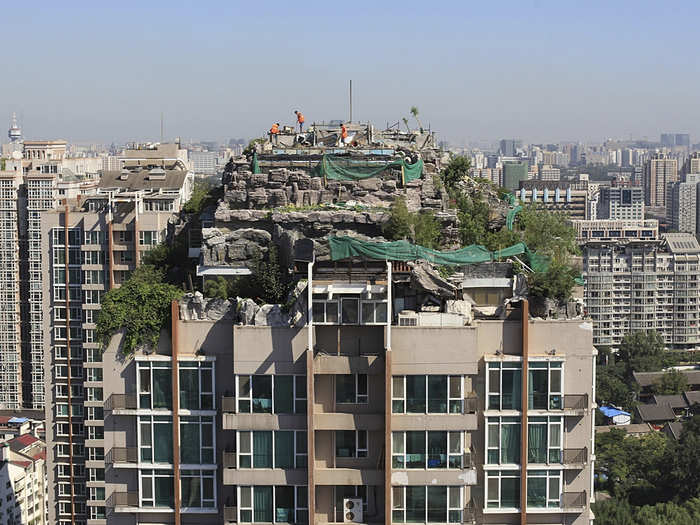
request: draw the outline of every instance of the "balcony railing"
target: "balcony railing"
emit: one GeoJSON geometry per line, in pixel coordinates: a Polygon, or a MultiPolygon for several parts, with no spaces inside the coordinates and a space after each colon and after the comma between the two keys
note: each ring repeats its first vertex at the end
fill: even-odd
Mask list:
{"type": "Polygon", "coordinates": [[[587,448],[583,448],[569,449],[563,449],[563,453],[562,464],[585,464],[587,461],[587,448]]]}
{"type": "Polygon", "coordinates": [[[579,508],[584,508],[586,505],[586,491],[580,492],[564,492],[562,495],[562,508],[566,509],[579,508]]]}
{"type": "Polygon", "coordinates": [[[226,413],[236,413],[236,397],[230,397],[224,396],[222,399],[222,411],[226,413]]]}
{"type": "Polygon", "coordinates": [[[237,468],[237,456],[236,452],[229,452],[223,451],[223,464],[225,468],[237,468]]]}
{"type": "Polygon", "coordinates": [[[564,410],[585,410],[589,408],[588,398],[588,394],[564,394],[564,410]]]}
{"type": "Polygon", "coordinates": [[[106,506],[111,508],[120,507],[139,507],[139,497],[137,492],[113,492],[106,502],[106,506]]]}
{"type": "Polygon", "coordinates": [[[467,397],[464,399],[463,414],[476,414],[478,407],[478,397],[467,397]]]}
{"type": "Polygon", "coordinates": [[[138,449],[134,447],[114,447],[109,450],[105,457],[105,462],[110,464],[119,463],[138,463],[138,449]]]}
{"type": "Polygon", "coordinates": [[[224,521],[230,523],[236,523],[237,521],[237,507],[228,506],[224,506],[224,521]]]}
{"type": "Polygon", "coordinates": [[[136,394],[111,394],[105,403],[105,410],[136,410],[138,407],[136,394]]]}

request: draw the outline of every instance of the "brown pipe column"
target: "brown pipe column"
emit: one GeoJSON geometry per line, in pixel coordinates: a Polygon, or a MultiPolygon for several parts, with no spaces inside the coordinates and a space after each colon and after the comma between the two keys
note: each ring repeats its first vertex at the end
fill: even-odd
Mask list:
{"type": "MultiPolygon", "coordinates": [[[[307,348],[306,355],[307,404],[307,456],[308,488],[308,500],[309,524],[315,523],[315,482],[314,477],[315,455],[314,407],[315,402],[314,387],[314,383],[313,348],[307,348]]],[[[307,324],[307,330],[312,330],[313,328],[307,324]]]]}
{"type": "Polygon", "coordinates": [[[180,462],[179,431],[179,391],[178,360],[177,362],[179,343],[178,338],[179,304],[177,300],[171,301],[172,333],[172,362],[171,366],[172,374],[172,398],[173,420],[173,467],[174,511],[175,525],[180,525],[181,521],[180,513],[181,509],[180,492],[180,462]]]}
{"type": "Polygon", "coordinates": [[[114,262],[113,227],[112,220],[108,219],[107,227],[108,241],[108,274],[108,283],[110,291],[114,286],[114,262]]]}
{"type": "Polygon", "coordinates": [[[527,416],[528,404],[528,367],[529,345],[529,304],[527,299],[521,300],[522,352],[521,409],[521,480],[520,491],[521,525],[527,525],[527,475],[528,453],[528,420],[527,416]]]}
{"type": "Polygon", "coordinates": [[[64,236],[65,280],[66,338],[67,379],[68,385],[67,392],[68,414],[68,426],[69,448],[70,484],[71,502],[70,506],[71,510],[71,521],[75,522],[75,514],[74,507],[75,503],[74,478],[73,437],[72,414],[71,371],[71,349],[70,326],[70,301],[69,254],[69,208],[66,202],[64,213],[64,236]]]}
{"type": "Polygon", "coordinates": [[[384,494],[385,500],[385,523],[391,523],[392,509],[392,487],[391,483],[392,465],[392,355],[391,348],[387,348],[385,352],[385,432],[384,455],[384,466],[385,474],[384,478],[385,488],[384,494]]]}

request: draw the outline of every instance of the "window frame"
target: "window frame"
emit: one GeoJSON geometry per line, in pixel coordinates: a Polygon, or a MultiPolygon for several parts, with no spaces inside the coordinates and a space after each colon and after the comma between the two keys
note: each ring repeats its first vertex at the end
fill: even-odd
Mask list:
{"type": "Polygon", "coordinates": [[[447,415],[464,414],[464,403],[465,379],[463,375],[433,374],[408,374],[392,376],[391,389],[392,387],[392,414],[416,414],[447,415]],[[424,389],[425,393],[424,402],[425,408],[423,412],[417,411],[408,411],[407,378],[408,376],[424,378],[424,389]],[[429,391],[429,377],[446,377],[446,390],[445,394],[446,412],[430,412],[430,405],[431,397],[429,391]],[[458,383],[460,392],[459,397],[452,396],[451,387],[453,381],[458,383]],[[396,390],[399,385],[402,392],[397,394],[396,390]]]}

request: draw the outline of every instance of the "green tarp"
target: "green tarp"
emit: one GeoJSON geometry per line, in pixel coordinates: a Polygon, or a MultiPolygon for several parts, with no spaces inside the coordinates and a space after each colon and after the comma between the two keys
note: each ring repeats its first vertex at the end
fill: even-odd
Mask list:
{"type": "Polygon", "coordinates": [[[523,208],[520,204],[510,210],[509,211],[506,218],[506,225],[508,229],[508,230],[512,231],[513,229],[515,217],[523,208]]]}
{"type": "Polygon", "coordinates": [[[402,261],[425,260],[438,265],[456,266],[495,261],[517,255],[525,255],[532,270],[539,272],[546,272],[550,264],[549,257],[530,251],[524,243],[519,243],[501,250],[491,251],[480,245],[471,245],[454,251],[439,251],[412,244],[405,240],[388,242],[365,241],[348,236],[339,237],[333,236],[329,238],[331,259],[335,261],[352,257],[363,257],[376,260],[397,260],[402,261]]]}
{"type": "Polygon", "coordinates": [[[407,163],[405,159],[394,160],[390,161],[371,161],[340,157],[332,155],[323,155],[322,160],[313,168],[312,175],[325,178],[327,180],[360,180],[375,177],[379,175],[386,170],[392,168],[400,168],[402,172],[402,182],[408,182],[420,178],[423,170],[423,161],[420,159],[413,164],[407,163]]]}
{"type": "Polygon", "coordinates": [[[261,173],[257,157],[257,153],[255,152],[253,153],[252,168],[252,172],[253,174],[257,174],[261,173]]]}

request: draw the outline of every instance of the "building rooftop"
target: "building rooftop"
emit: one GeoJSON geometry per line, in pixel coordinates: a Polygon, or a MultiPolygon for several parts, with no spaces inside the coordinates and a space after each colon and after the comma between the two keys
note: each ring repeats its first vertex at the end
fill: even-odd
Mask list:
{"type": "Polygon", "coordinates": [[[658,404],[643,404],[636,407],[636,408],[641,419],[645,422],[651,422],[674,421],[676,416],[669,404],[656,405],[658,404]]]}
{"type": "Polygon", "coordinates": [[[638,423],[640,424],[619,425],[615,425],[595,426],[595,433],[602,433],[609,432],[613,429],[620,429],[625,430],[628,434],[633,435],[637,435],[649,433],[655,430],[647,423],[638,423]]]}
{"type": "MultiPolygon", "coordinates": [[[[659,372],[633,372],[633,377],[641,387],[651,387],[656,381],[660,380],[665,372],[661,371],[659,372]]],[[[685,370],[681,369],[680,372],[684,374],[690,386],[695,386],[700,385],[700,370],[685,370]]]]}
{"type": "Polygon", "coordinates": [[[683,395],[679,394],[680,395],[657,395],[653,396],[654,403],[658,405],[667,404],[673,409],[683,409],[688,408],[689,405],[683,395]]]}
{"type": "Polygon", "coordinates": [[[186,170],[165,170],[158,168],[148,170],[140,170],[104,171],[98,187],[103,190],[117,188],[129,191],[169,189],[178,190],[182,187],[187,176],[186,170]]]}
{"type": "Polygon", "coordinates": [[[666,241],[671,253],[700,253],[700,245],[693,234],[685,233],[668,233],[661,236],[666,241]]]}
{"type": "Polygon", "coordinates": [[[696,404],[700,404],[700,391],[688,391],[683,393],[690,407],[696,404]]]}

